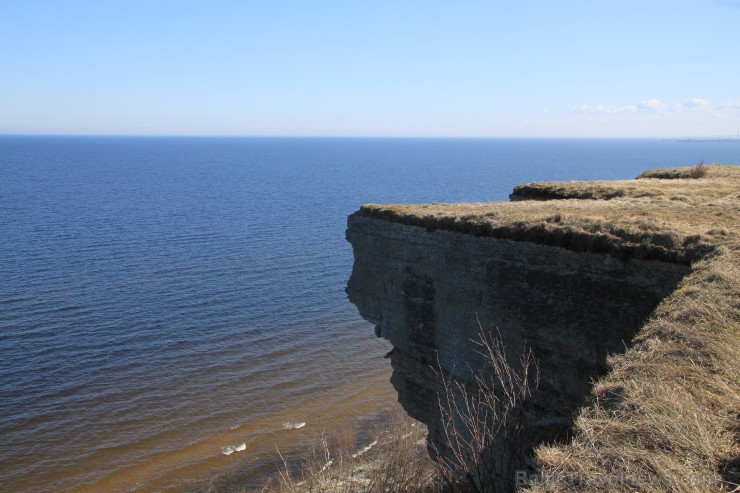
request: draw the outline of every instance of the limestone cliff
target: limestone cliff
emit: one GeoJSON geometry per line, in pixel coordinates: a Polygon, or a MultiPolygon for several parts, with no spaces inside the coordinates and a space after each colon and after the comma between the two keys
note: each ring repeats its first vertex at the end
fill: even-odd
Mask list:
{"type": "MultiPolygon", "coordinates": [[[[498,475],[512,474],[516,469],[533,471],[532,452],[540,443],[569,442],[578,410],[590,403],[594,382],[608,372],[608,356],[626,352],[657,307],[691,271],[690,263],[713,254],[718,248],[736,244],[738,184],[736,167],[712,167],[705,180],[659,180],[648,177],[627,182],[533,184],[515,189],[511,203],[364,206],[348,219],[347,239],[352,245],[356,262],[346,292],[363,317],[376,325],[376,335],[391,341],[392,382],[407,413],[429,426],[428,444],[436,451],[451,453],[442,427],[438,397],[445,392],[442,379],[445,374],[464,387],[475,385],[475,375],[486,370],[486,361],[475,342],[481,329],[500,337],[510,365],[517,371],[521,354],[529,350],[539,364],[539,384],[520,406],[527,425],[517,452],[504,443],[493,444],[493,456],[509,456],[507,467],[499,466],[498,475]],[[716,212],[734,210],[728,216],[716,212]]],[[[503,480],[514,489],[514,477],[503,480]]]]}

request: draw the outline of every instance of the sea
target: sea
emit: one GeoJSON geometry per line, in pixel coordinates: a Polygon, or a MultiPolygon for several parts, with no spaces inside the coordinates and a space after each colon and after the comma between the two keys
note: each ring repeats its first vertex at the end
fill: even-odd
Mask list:
{"type": "Polygon", "coordinates": [[[701,162],[740,163],[740,144],[731,142],[686,142],[652,139],[468,139],[96,137],[0,136],[0,489],[15,492],[196,492],[218,485],[235,490],[257,488],[276,473],[280,455],[293,458],[316,437],[348,422],[361,428],[394,404],[396,394],[389,382],[388,343],[374,338],[373,329],[347,300],[344,290],[352,268],[352,249],[344,238],[347,216],[365,203],[477,202],[506,200],[516,184],[548,180],[629,179],[650,168],[694,165],[701,162]]]}

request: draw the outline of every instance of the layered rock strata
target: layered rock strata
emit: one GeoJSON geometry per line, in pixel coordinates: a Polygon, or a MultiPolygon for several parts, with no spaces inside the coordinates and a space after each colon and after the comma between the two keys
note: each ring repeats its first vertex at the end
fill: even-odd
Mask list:
{"type": "Polygon", "coordinates": [[[394,348],[390,357],[394,372],[391,380],[399,395],[399,401],[410,415],[428,425],[432,442],[443,447],[438,395],[445,393],[436,370],[442,370],[462,382],[473,384],[476,371],[483,369],[486,362],[476,343],[481,329],[498,332],[514,368],[524,351],[530,349],[539,363],[540,385],[531,397],[528,409],[538,430],[529,429],[531,445],[566,435],[576,408],[582,405],[594,378],[606,372],[606,355],[622,351],[660,300],[673,290],[678,282],[689,270],[687,266],[651,260],[619,260],[607,254],[581,253],[558,247],[443,231],[430,232],[421,227],[402,225],[359,214],[350,218],[347,236],[354,249],[355,265],[346,291],[364,318],[376,325],[376,335],[390,341],[394,348]]]}

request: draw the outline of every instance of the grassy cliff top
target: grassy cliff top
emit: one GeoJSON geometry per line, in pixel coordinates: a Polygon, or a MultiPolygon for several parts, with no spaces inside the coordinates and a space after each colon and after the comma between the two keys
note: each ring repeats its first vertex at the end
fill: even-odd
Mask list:
{"type": "Polygon", "coordinates": [[[512,202],[488,202],[484,203],[363,205],[357,214],[411,225],[422,226],[430,230],[438,229],[553,245],[580,251],[604,252],[620,257],[632,257],[663,260],[688,264],[706,256],[713,248],[740,244],[740,166],[711,165],[701,168],[705,176],[691,179],[681,177],[697,168],[678,168],[645,173],[636,180],[576,182],[545,182],[522,185],[514,190],[512,202]]]}
{"type": "Polygon", "coordinates": [[[678,201],[697,205],[713,200],[721,199],[732,193],[737,193],[740,186],[740,166],[703,165],[697,167],[656,169],[643,173],[634,180],[550,182],[539,182],[516,186],[510,197],[514,200],[588,199],[607,200],[618,198],[635,198],[678,201]]]}
{"type": "Polygon", "coordinates": [[[526,490],[534,493],[610,491],[679,492],[739,491],[740,463],[740,166],[713,165],[705,167],[662,169],[644,173],[634,180],[603,182],[536,183],[516,187],[511,202],[411,205],[365,205],[355,214],[423,227],[555,245],[575,250],[605,252],[624,257],[639,257],[692,264],[692,269],[675,292],[663,300],[624,354],[610,357],[608,373],[595,384],[588,403],[577,413],[573,439],[566,444],[542,445],[535,452],[538,475],[526,490]]]}

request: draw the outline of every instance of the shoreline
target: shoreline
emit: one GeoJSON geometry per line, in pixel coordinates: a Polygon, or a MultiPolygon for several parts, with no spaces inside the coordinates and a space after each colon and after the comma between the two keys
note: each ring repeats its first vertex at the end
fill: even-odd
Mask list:
{"type": "Polygon", "coordinates": [[[295,457],[314,441],[315,436],[325,430],[329,432],[337,423],[350,422],[361,425],[363,421],[372,421],[374,415],[395,401],[395,393],[389,383],[389,370],[385,369],[369,376],[340,384],[331,394],[315,396],[291,406],[270,413],[206,439],[195,442],[184,448],[150,457],[147,461],[117,471],[91,483],[75,486],[74,491],[80,493],[93,493],[101,491],[128,491],[180,493],[187,491],[205,491],[214,482],[229,489],[235,485],[248,488],[258,488],[274,474],[281,463],[277,449],[286,456],[295,457]]]}

